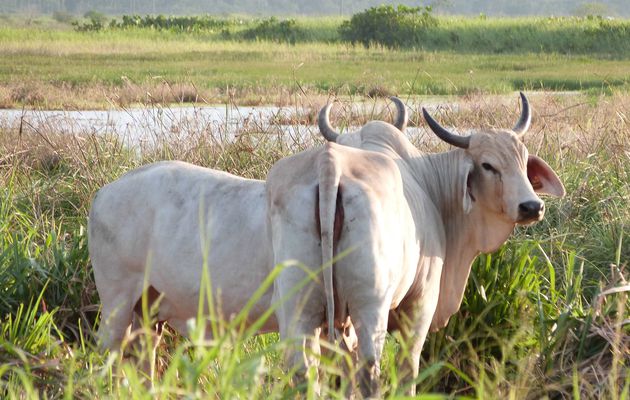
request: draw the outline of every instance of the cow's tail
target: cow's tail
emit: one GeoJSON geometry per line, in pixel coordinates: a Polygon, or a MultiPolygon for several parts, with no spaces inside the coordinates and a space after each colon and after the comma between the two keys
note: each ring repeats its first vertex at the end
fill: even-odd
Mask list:
{"type": "Polygon", "coordinates": [[[332,143],[327,143],[325,150],[319,160],[319,212],[322,258],[324,288],[326,299],[326,311],[328,327],[328,339],[333,344],[335,340],[335,328],[334,324],[335,310],[335,305],[333,283],[333,260],[335,243],[339,240],[343,219],[343,209],[341,201],[341,189],[340,184],[341,168],[334,154],[332,143]]]}

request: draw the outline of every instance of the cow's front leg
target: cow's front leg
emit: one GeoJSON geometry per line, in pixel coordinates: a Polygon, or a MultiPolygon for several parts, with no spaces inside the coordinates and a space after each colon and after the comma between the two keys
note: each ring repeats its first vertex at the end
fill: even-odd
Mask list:
{"type": "Polygon", "coordinates": [[[402,339],[408,352],[407,356],[402,358],[401,364],[399,367],[400,377],[400,381],[405,390],[405,394],[413,396],[416,392],[416,380],[418,376],[420,358],[423,346],[431,324],[437,303],[437,290],[435,290],[435,294],[425,297],[425,301],[420,304],[414,304],[398,315],[398,323],[402,339]]]}
{"type": "Polygon", "coordinates": [[[420,357],[424,342],[428,331],[428,326],[425,330],[421,324],[412,329],[407,335],[403,335],[403,339],[406,343],[408,347],[408,355],[403,359],[402,364],[399,369],[402,387],[405,388],[405,393],[410,396],[414,396],[416,393],[416,383],[415,381],[419,373],[419,367],[420,357]]]}
{"type": "Polygon", "coordinates": [[[426,314],[419,310],[415,310],[408,307],[402,307],[390,313],[391,324],[388,328],[391,330],[398,330],[400,333],[399,341],[402,342],[401,347],[406,350],[404,355],[399,355],[398,372],[399,382],[407,395],[415,395],[416,389],[415,379],[417,378],[419,371],[419,364],[421,352],[431,323],[431,318],[425,317],[426,314]]]}

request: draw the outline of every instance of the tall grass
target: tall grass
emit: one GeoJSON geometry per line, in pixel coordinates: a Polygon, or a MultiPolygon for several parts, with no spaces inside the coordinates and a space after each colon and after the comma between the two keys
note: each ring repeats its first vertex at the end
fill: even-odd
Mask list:
{"type": "Polygon", "coordinates": [[[483,53],[498,54],[531,53],[547,54],[551,53],[591,55],[605,58],[626,59],[630,53],[630,48],[627,40],[630,34],[630,21],[622,19],[611,20],[598,17],[588,17],[584,18],[572,17],[488,18],[441,17],[437,26],[428,28],[423,35],[421,43],[417,45],[425,49],[436,50],[448,49],[460,53],[483,53]]]}
{"type": "MultiPolygon", "coordinates": [[[[138,367],[151,353],[141,347],[138,359],[96,351],[94,333],[98,323],[98,302],[86,246],[86,216],[92,194],[101,186],[134,167],[161,159],[179,159],[253,178],[264,178],[273,161],[322,141],[314,128],[304,127],[303,134],[287,137],[277,125],[246,124],[237,136],[227,136],[220,126],[205,130],[183,142],[175,134],[152,146],[133,149],[123,147],[119,138],[81,134],[70,136],[57,131],[33,131],[27,126],[1,128],[0,139],[0,398],[144,398],[155,397],[290,398],[303,391],[303,397],[312,398],[312,374],[303,388],[294,388],[288,383],[293,372],[284,370],[280,356],[287,343],[279,342],[276,334],[260,335],[239,328],[238,321],[219,326],[213,341],[202,340],[202,320],[192,325],[191,340],[167,330],[156,360],[160,377],[151,388],[138,367]]],[[[479,257],[473,268],[462,307],[442,332],[430,334],[424,349],[418,387],[421,393],[446,393],[481,398],[627,398],[629,387],[630,336],[628,288],[630,251],[630,156],[628,114],[630,95],[619,93],[606,97],[531,95],[535,120],[525,140],[531,152],[543,156],[559,173],[569,193],[565,199],[548,201],[545,221],[520,230],[496,253],[479,257]]],[[[511,126],[518,107],[516,98],[470,96],[454,99],[457,108],[445,108],[441,120],[458,127],[511,126]]],[[[382,366],[385,397],[391,398],[404,392],[397,378],[396,361],[405,355],[405,345],[388,338],[382,366]]],[[[335,382],[346,359],[334,350],[322,358],[324,396],[343,399],[347,380],[338,388],[335,382]]],[[[422,129],[409,134],[423,151],[444,150],[444,146],[422,129]]],[[[312,99],[302,98],[295,107],[298,116],[313,114],[312,99]]],[[[369,114],[351,117],[351,121],[334,119],[339,126],[381,116],[369,114]]],[[[140,332],[141,342],[154,340],[151,335],[140,332]]],[[[418,122],[417,108],[411,118],[418,122]]]]}

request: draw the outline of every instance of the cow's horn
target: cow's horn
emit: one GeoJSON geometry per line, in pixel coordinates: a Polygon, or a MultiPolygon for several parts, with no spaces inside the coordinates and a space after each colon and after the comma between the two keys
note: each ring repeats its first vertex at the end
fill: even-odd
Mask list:
{"type": "Polygon", "coordinates": [[[331,107],[332,107],[332,103],[329,103],[321,109],[319,113],[318,120],[318,125],[321,133],[327,141],[335,142],[340,134],[334,131],[330,125],[329,119],[329,115],[331,107]]]}
{"type": "Polygon", "coordinates": [[[401,131],[405,131],[408,121],[408,114],[407,109],[404,103],[398,98],[394,96],[388,98],[395,104],[397,111],[397,116],[393,124],[397,128],[401,131]]]}
{"type": "Polygon", "coordinates": [[[440,139],[454,146],[465,149],[469,148],[470,142],[470,136],[462,136],[454,134],[450,132],[444,128],[436,121],[432,118],[424,107],[422,109],[424,118],[431,129],[440,139]]]}
{"type": "Polygon", "coordinates": [[[512,130],[520,137],[527,131],[530,126],[531,120],[531,113],[528,101],[526,97],[523,92],[520,92],[520,95],[522,103],[522,108],[521,115],[518,121],[512,130]]]}

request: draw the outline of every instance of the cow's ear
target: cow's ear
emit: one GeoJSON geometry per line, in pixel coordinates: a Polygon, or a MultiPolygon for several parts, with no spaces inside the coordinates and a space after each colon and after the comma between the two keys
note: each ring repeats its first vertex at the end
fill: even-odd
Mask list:
{"type": "Polygon", "coordinates": [[[471,158],[466,157],[461,164],[459,174],[459,183],[458,187],[462,188],[462,192],[463,198],[462,202],[464,214],[468,214],[472,209],[473,203],[475,199],[474,193],[472,191],[472,181],[474,178],[474,164],[471,158]]]}
{"type": "Polygon", "coordinates": [[[541,158],[534,155],[529,155],[527,166],[527,175],[530,182],[536,193],[552,195],[558,197],[563,197],[565,194],[565,190],[563,185],[557,175],[549,165],[543,160],[541,158]]]}

